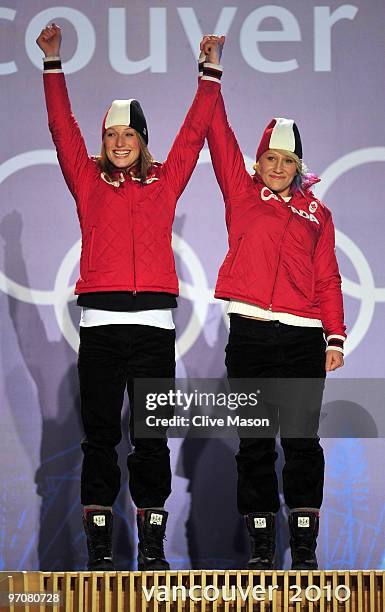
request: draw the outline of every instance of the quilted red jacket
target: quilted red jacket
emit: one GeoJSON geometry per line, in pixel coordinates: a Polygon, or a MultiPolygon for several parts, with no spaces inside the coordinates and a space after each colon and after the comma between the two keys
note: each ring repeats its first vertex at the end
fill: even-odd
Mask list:
{"type": "Polygon", "coordinates": [[[229,250],[219,271],[215,294],[217,298],[239,300],[278,312],[286,312],[304,317],[321,319],[326,335],[345,336],[345,331],[341,283],[335,252],[335,233],[331,214],[327,207],[314,197],[309,189],[295,193],[288,203],[267,188],[258,178],[250,176],[245,167],[244,160],[233,132],[228,123],[222,97],[220,94],[208,135],[208,140],[215,173],[224,197],[226,209],[226,220],[229,236],[229,250]]]}
{"type": "Polygon", "coordinates": [[[208,80],[201,80],[192,105],[164,163],[152,166],[145,185],[130,177],[116,186],[105,182],[97,165],[88,155],[82,135],[71,110],[63,73],[45,73],[44,80],[49,126],[57,151],[59,163],[68,186],[75,199],[82,233],[82,245],[80,265],[80,277],[76,284],[75,293],[106,291],[156,291],[178,294],[178,283],[171,244],[172,227],[176,203],[187,183],[195,166],[206,135],[220,89],[219,83],[208,80]]]}

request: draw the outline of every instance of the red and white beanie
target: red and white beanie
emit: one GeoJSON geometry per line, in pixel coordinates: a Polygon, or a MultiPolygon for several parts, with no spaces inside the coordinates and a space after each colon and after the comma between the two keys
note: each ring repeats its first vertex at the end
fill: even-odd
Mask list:
{"type": "Polygon", "coordinates": [[[102,139],[106,130],[107,129],[115,125],[126,125],[136,130],[143,138],[148,145],[148,132],[146,120],[142,109],[139,102],[135,99],[129,99],[127,100],[114,100],[111,105],[106,114],[103,121],[102,132],[102,139]]]}
{"type": "Polygon", "coordinates": [[[266,150],[275,149],[289,151],[295,154],[300,159],[302,159],[302,146],[299,131],[293,119],[281,118],[274,118],[267,126],[265,129],[257,151],[256,162],[266,150]]]}

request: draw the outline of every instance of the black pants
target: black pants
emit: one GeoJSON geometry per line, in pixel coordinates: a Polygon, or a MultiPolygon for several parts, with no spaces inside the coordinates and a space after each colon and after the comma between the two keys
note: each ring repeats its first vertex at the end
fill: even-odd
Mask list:
{"type": "MultiPolygon", "coordinates": [[[[323,495],[324,469],[324,458],[317,434],[325,375],[325,342],[321,328],[308,328],[286,325],[276,321],[259,321],[231,314],[230,334],[226,352],[226,365],[229,378],[297,379],[291,382],[290,405],[288,412],[284,412],[285,397],[280,398],[282,414],[288,414],[292,427],[310,413],[309,428],[314,433],[307,437],[280,437],[285,457],[285,464],[282,475],[285,501],[289,508],[307,507],[320,508],[323,495]],[[308,396],[307,378],[313,379],[311,410],[307,411],[306,400],[308,396]]],[[[276,460],[275,437],[244,438],[240,440],[239,452],[236,457],[238,474],[237,499],[239,512],[244,515],[253,512],[277,512],[280,508],[277,478],[274,465],[276,460]]],[[[270,414],[278,414],[277,423],[281,421],[279,414],[279,406],[270,407],[270,414]]]]}
{"type": "Polygon", "coordinates": [[[84,455],[81,478],[81,501],[83,505],[96,505],[112,506],[120,490],[120,471],[115,448],[121,440],[121,412],[126,387],[130,403],[130,436],[133,451],[127,458],[130,492],[136,507],[162,507],[171,491],[171,475],[169,451],[166,437],[154,439],[135,438],[133,425],[135,408],[133,398],[133,388],[134,378],[175,378],[175,331],[142,325],[123,325],[80,327],[80,342],[78,366],[81,400],[81,412],[85,434],[82,446],[84,455]]]}

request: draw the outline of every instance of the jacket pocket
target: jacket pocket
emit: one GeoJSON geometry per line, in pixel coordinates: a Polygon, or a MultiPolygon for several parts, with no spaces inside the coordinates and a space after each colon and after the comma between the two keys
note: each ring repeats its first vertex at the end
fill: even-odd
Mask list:
{"type": "Polygon", "coordinates": [[[169,274],[170,273],[175,273],[175,263],[173,251],[170,241],[170,232],[167,230],[163,232],[162,239],[162,248],[164,255],[164,272],[169,274]]]}
{"type": "Polygon", "coordinates": [[[242,249],[244,238],[244,234],[240,236],[234,256],[230,266],[228,274],[231,275],[239,258],[242,249]]]}
{"type": "Polygon", "coordinates": [[[94,225],[93,227],[91,227],[90,237],[90,241],[88,255],[88,271],[94,271],[94,266],[93,255],[95,238],[96,228],[94,225]]]}

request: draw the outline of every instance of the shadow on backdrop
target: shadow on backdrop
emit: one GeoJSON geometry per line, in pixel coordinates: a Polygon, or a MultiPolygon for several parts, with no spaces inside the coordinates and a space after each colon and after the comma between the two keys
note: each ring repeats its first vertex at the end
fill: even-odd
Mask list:
{"type": "MultiPolygon", "coordinates": [[[[76,360],[77,356],[63,337],[56,341],[49,341],[38,306],[8,297],[9,312],[24,363],[35,385],[41,420],[40,464],[35,474],[36,492],[41,497],[38,545],[39,567],[33,569],[47,571],[85,570],[87,557],[85,538],[82,525],[79,494],[82,455],[79,443],[83,435],[81,422],[76,360]]],[[[14,211],[6,216],[1,223],[0,231],[5,243],[5,270],[8,277],[17,278],[19,283],[29,286],[26,267],[23,257],[21,240],[22,234],[22,220],[20,214],[14,211]]],[[[117,565],[122,569],[132,569],[132,535],[129,527],[132,523],[132,517],[128,517],[125,510],[127,485],[123,483],[120,495],[114,507],[115,519],[114,535],[117,565]]],[[[32,461],[32,441],[26,437],[31,416],[27,406],[15,405],[16,398],[14,390],[21,380],[11,374],[6,381],[7,392],[12,410],[16,432],[32,461]]],[[[127,449],[120,448],[120,463],[124,466],[127,449]]],[[[74,304],[71,308],[74,320],[79,320],[79,310],[74,304]]]]}
{"type": "Polygon", "coordinates": [[[337,400],[323,404],[321,412],[320,425],[320,436],[327,438],[378,438],[378,429],[375,421],[371,414],[361,405],[351,401],[341,400],[337,400]]]}

